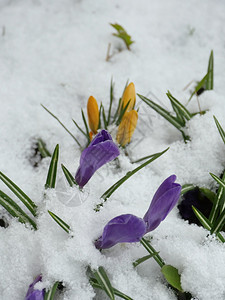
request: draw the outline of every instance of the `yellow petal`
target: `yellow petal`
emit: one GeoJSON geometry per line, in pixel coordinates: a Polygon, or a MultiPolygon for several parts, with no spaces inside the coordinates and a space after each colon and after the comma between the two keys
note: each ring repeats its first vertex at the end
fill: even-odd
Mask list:
{"type": "Polygon", "coordinates": [[[122,103],[122,107],[125,108],[125,107],[129,101],[130,99],[130,102],[127,108],[127,110],[128,112],[132,110],[134,107],[136,99],[135,86],[133,82],[131,82],[126,88],[123,94],[121,102],[122,103]]]}
{"type": "Polygon", "coordinates": [[[96,99],[92,96],[90,96],[88,100],[87,107],[88,120],[89,126],[92,132],[95,134],[97,133],[97,131],[99,123],[99,112],[98,105],[96,99]]]}
{"type": "Polygon", "coordinates": [[[124,147],[125,145],[129,143],[136,127],[137,122],[138,118],[138,114],[137,111],[133,110],[130,111],[125,113],[120,124],[118,128],[116,139],[119,144],[124,147]]]}

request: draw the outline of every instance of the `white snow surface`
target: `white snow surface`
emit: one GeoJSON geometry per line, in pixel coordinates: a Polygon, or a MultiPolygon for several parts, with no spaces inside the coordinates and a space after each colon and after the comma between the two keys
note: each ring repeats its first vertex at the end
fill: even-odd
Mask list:
{"type": "MultiPolygon", "coordinates": [[[[43,273],[43,282],[38,284],[38,288],[49,287],[57,280],[62,281],[65,287],[58,299],[69,300],[107,299],[107,295],[91,288],[86,271],[88,266],[94,269],[100,266],[105,268],[114,287],[136,300],[171,300],[176,298],[172,291],[168,288],[158,265],[152,258],[134,269],[132,265],[133,260],[148,254],[140,244],[120,244],[100,253],[94,246],[93,241],[100,236],[106,223],[117,215],[128,213],[143,217],[157,188],[165,178],[175,173],[180,184],[190,183],[215,189],[216,185],[209,172],[220,175],[225,165],[225,148],[214,122],[213,115],[217,117],[222,127],[225,128],[225,86],[224,82],[225,50],[225,2],[221,0],[191,0],[187,1],[171,0],[125,0],[121,1],[63,0],[0,0],[0,106],[1,110],[0,127],[0,161],[1,171],[14,181],[39,206],[38,228],[35,232],[9,216],[1,206],[0,213],[6,217],[9,223],[7,228],[0,227],[0,300],[23,300],[29,285],[38,274],[43,273]],[[137,97],[137,104],[140,109],[137,128],[128,149],[129,157],[125,156],[122,150],[119,159],[121,169],[116,169],[114,162],[103,166],[89,181],[82,204],[68,205],[57,191],[48,191],[44,197],[44,189],[50,158],[44,158],[36,169],[30,163],[34,141],[40,137],[45,141],[51,153],[57,143],[60,148],[60,161],[74,174],[79,164],[80,150],[68,134],[40,105],[40,102],[58,116],[84,146],[85,141],[73,124],[72,118],[82,125],[80,109],[85,109],[88,96],[93,95],[98,101],[108,105],[110,82],[112,75],[115,82],[115,99],[120,97],[127,79],[134,82],[137,92],[150,97],[165,107],[172,109],[165,94],[168,90],[185,105],[190,95],[190,89],[182,90],[192,80],[199,80],[206,74],[209,54],[214,49],[214,90],[205,92],[199,97],[201,108],[209,111],[204,115],[195,117],[188,122],[187,131],[192,140],[185,144],[180,133],[164,119],[158,115],[137,97]],[[127,172],[137,166],[129,161],[164,150],[170,147],[168,152],[132,177],[117,190],[97,214],[93,209],[100,197],[107,189],[127,172]],[[116,31],[108,24],[116,22],[123,26],[135,41],[129,52],[120,40],[111,34],[116,31]],[[68,236],[47,213],[51,210],[71,226],[73,236],[68,236]],[[111,60],[105,61],[108,44],[111,43],[111,60]]],[[[168,264],[175,266],[181,274],[182,287],[198,300],[225,299],[225,246],[209,236],[206,230],[196,225],[190,225],[179,217],[176,207],[152,234],[152,244],[168,264]]],[[[192,112],[199,110],[195,96],[187,107],[192,112]]],[[[18,200],[1,181],[0,188],[22,206],[18,200]]],[[[58,186],[63,177],[60,167],[58,167],[58,186]]]]}

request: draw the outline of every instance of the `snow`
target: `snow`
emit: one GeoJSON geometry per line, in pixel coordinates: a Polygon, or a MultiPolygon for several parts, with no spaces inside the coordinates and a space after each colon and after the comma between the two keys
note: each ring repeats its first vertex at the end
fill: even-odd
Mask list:
{"type": "MultiPolygon", "coordinates": [[[[136,300],[170,300],[177,299],[166,285],[158,265],[151,259],[133,269],[132,262],[148,253],[140,244],[118,245],[101,253],[94,247],[93,241],[100,236],[106,223],[118,214],[129,213],[143,217],[157,188],[165,178],[175,173],[180,184],[190,183],[216,190],[216,185],[209,172],[220,175],[225,166],[224,146],[213,119],[214,114],[225,129],[224,112],[224,69],[225,61],[223,36],[225,36],[224,17],[225,2],[221,0],[212,1],[146,0],[103,1],[79,0],[30,0],[0,0],[0,97],[1,117],[0,122],[1,152],[0,159],[1,171],[17,184],[39,206],[38,230],[34,232],[8,215],[2,207],[0,213],[5,216],[10,225],[6,228],[0,227],[0,300],[23,300],[29,285],[38,274],[43,273],[43,283],[37,287],[50,287],[57,279],[66,286],[59,298],[65,300],[108,299],[105,294],[95,290],[90,286],[87,274],[87,267],[96,268],[101,265],[105,268],[114,287],[136,300]],[[214,90],[205,92],[199,97],[201,108],[209,110],[205,115],[193,117],[187,124],[187,132],[191,137],[191,141],[185,144],[180,133],[139,99],[136,104],[140,108],[137,128],[128,149],[130,159],[121,152],[119,159],[121,168],[117,169],[114,163],[107,164],[97,171],[88,184],[83,198],[68,204],[60,196],[63,174],[59,168],[56,191],[48,191],[44,197],[44,189],[50,158],[43,159],[35,169],[30,162],[34,141],[40,137],[47,143],[47,147],[52,153],[56,144],[60,147],[59,167],[61,162],[74,174],[79,164],[80,150],[68,134],[39,104],[44,105],[59,117],[84,145],[85,141],[72,123],[72,118],[81,124],[81,108],[86,109],[86,103],[90,95],[108,105],[110,81],[114,77],[116,100],[120,97],[127,79],[134,82],[138,93],[146,95],[170,110],[170,104],[165,94],[168,90],[185,105],[188,101],[190,89],[182,90],[192,80],[199,80],[205,75],[211,48],[214,52],[214,90]],[[100,197],[108,188],[129,171],[137,167],[129,161],[167,149],[171,148],[161,157],[132,177],[111,196],[98,214],[93,210],[100,197]],[[135,41],[129,52],[120,40],[111,35],[115,30],[108,24],[116,22],[123,26],[135,41]],[[63,231],[48,214],[47,210],[52,211],[72,227],[72,236],[63,231]],[[109,61],[105,61],[108,43],[111,43],[111,57],[109,61]]],[[[190,225],[179,217],[176,207],[153,233],[152,244],[168,264],[175,266],[180,271],[183,290],[191,292],[195,299],[204,300],[214,299],[221,300],[225,298],[224,271],[225,258],[224,245],[211,237],[207,237],[208,231],[195,225],[190,225]]],[[[197,101],[194,97],[187,107],[192,112],[198,111],[197,101]]],[[[0,189],[17,201],[15,197],[1,181],[0,189]]]]}

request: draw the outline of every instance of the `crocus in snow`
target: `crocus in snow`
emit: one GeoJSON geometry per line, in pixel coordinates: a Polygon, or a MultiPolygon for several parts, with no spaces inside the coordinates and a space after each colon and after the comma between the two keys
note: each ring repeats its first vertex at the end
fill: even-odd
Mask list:
{"type": "Polygon", "coordinates": [[[81,188],[85,185],[96,171],[102,166],[110,161],[114,159],[120,154],[119,150],[117,146],[113,141],[111,135],[105,130],[103,130],[97,134],[86,149],[84,149],[81,155],[80,160],[80,165],[76,173],[75,178],[76,181],[81,188]]]}
{"type": "Polygon", "coordinates": [[[109,221],[104,228],[102,236],[98,239],[95,243],[96,248],[101,249],[110,248],[118,243],[133,242],[138,242],[146,233],[151,231],[158,227],[161,221],[163,221],[176,204],[179,198],[181,190],[181,184],[175,183],[176,177],[175,175],[171,175],[160,185],[153,198],[149,208],[146,213],[143,219],[135,216],[131,214],[126,214],[118,216],[109,221]]]}
{"type": "Polygon", "coordinates": [[[131,141],[131,138],[133,134],[136,127],[137,122],[138,118],[138,114],[137,111],[133,110],[130,111],[125,113],[118,128],[116,138],[117,142],[123,147],[131,141]]]}
{"type": "Polygon", "coordinates": [[[94,134],[96,134],[98,129],[99,123],[99,112],[98,105],[96,99],[92,96],[90,96],[87,103],[87,110],[88,120],[89,126],[91,130],[94,134]]]}
{"type": "Polygon", "coordinates": [[[130,100],[130,102],[128,106],[126,111],[128,111],[128,112],[134,108],[136,100],[135,86],[133,82],[131,82],[125,89],[122,98],[121,103],[121,107],[124,108],[126,108],[125,107],[130,100]]]}
{"type": "Polygon", "coordinates": [[[25,300],[44,300],[44,296],[45,292],[44,289],[40,290],[36,289],[34,289],[35,284],[40,281],[42,280],[42,276],[40,275],[38,276],[37,276],[33,282],[29,287],[26,295],[25,300]]]}

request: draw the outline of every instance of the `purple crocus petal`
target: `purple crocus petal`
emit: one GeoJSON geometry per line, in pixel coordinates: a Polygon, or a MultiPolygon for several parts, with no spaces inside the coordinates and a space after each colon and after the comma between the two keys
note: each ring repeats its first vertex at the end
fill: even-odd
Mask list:
{"type": "Polygon", "coordinates": [[[116,158],[120,154],[119,149],[116,144],[112,140],[110,135],[106,130],[102,130],[93,140],[87,148],[82,152],[80,160],[80,165],[75,175],[75,179],[79,186],[82,187],[86,184],[95,172],[102,166],[108,162],[116,158]]]}
{"type": "Polygon", "coordinates": [[[160,185],[153,198],[149,208],[144,217],[145,218],[143,218],[147,225],[147,232],[154,230],[159,225],[161,221],[163,221],[176,204],[179,198],[181,190],[181,185],[173,182],[176,180],[176,177],[177,176],[173,175],[169,177],[160,185]]]}
{"type": "Polygon", "coordinates": [[[143,219],[137,217],[131,214],[126,214],[115,217],[111,220],[107,224],[104,228],[102,236],[95,242],[95,245],[97,249],[102,249],[109,248],[117,244],[118,243],[126,243],[138,242],[142,238],[146,231],[146,225],[143,219]]]}
{"type": "Polygon", "coordinates": [[[42,290],[38,290],[36,289],[35,291],[34,287],[36,283],[42,280],[42,276],[40,275],[36,277],[32,284],[30,284],[29,288],[26,295],[25,300],[43,300],[44,298],[44,293],[45,295],[44,289],[42,290]]]}

